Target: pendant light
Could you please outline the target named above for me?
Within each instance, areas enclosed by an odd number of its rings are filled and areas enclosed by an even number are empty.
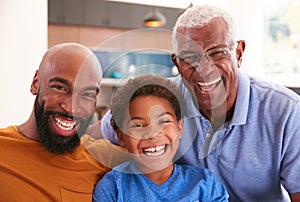
[[[166,17],[156,8],[151,7],[151,9],[149,13],[144,17],[144,23],[143,21],[144,26],[148,27],[157,28],[164,26],[166,23]]]

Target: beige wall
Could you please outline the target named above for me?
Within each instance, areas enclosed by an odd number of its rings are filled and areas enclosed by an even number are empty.
[[[102,42],[106,40],[115,35],[121,34],[123,32],[128,31],[124,29],[114,29],[102,27],[85,26],[75,25],[50,24],[48,26],[48,46],[50,47],[58,43],[67,42],[76,42],[81,43],[89,47],[96,47]]]
[[[61,24],[48,24],[48,42],[49,48],[55,44],[63,42],[77,42],[87,46],[93,49],[151,49],[171,51],[172,50],[171,37],[171,33],[169,30],[159,29],[138,29],[134,30],[119,28],[98,27],[94,26],[65,25]]]
[[[26,120],[32,111],[34,97],[29,91],[32,78],[33,78],[35,70],[37,69],[42,56],[47,49],[47,0],[1,0],[0,3],[0,58],[0,92],[1,96],[0,105],[0,127],[4,127],[13,124],[19,124]]]

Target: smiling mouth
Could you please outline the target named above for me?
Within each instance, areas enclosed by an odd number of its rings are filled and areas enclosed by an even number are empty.
[[[56,126],[62,130],[66,131],[70,131],[74,129],[76,125],[77,122],[73,120],[69,119],[62,119],[56,116],[54,116],[54,118]]]
[[[143,148],[142,150],[145,155],[149,157],[155,157],[160,156],[164,154],[167,148],[167,145],[161,145],[159,146],[153,147]]]
[[[197,84],[199,87],[201,91],[206,92],[212,91],[218,84],[221,80],[221,77],[219,77],[209,82],[197,82]]]

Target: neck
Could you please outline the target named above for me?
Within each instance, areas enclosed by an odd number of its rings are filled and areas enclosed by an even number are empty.
[[[214,110],[202,112],[203,115],[210,121],[214,131],[216,130],[222,125],[226,122],[230,121],[232,119],[233,115],[234,107],[232,107],[228,110],[227,111],[225,107],[221,107],[219,108]]]
[[[144,173],[145,176],[155,183],[159,185],[163,184],[165,182],[170,178],[172,174],[174,169],[174,165],[172,164],[167,167],[161,170],[149,173]]]
[[[24,123],[18,126],[19,133],[20,133],[24,136],[30,139],[37,140],[39,141],[39,136],[36,124],[35,117],[33,113],[34,112],[32,112],[28,120]]]

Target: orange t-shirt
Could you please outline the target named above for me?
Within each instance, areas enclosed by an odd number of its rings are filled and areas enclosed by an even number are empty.
[[[78,201],[83,202],[92,200],[92,193],[95,185],[104,174],[111,169],[98,162],[93,158],[81,143],[73,154],[61,155],[53,154],[49,152],[39,142],[27,138],[18,132],[17,126],[11,126],[0,130],[0,201],[44,201]],[[108,144],[104,139],[100,144]]]

